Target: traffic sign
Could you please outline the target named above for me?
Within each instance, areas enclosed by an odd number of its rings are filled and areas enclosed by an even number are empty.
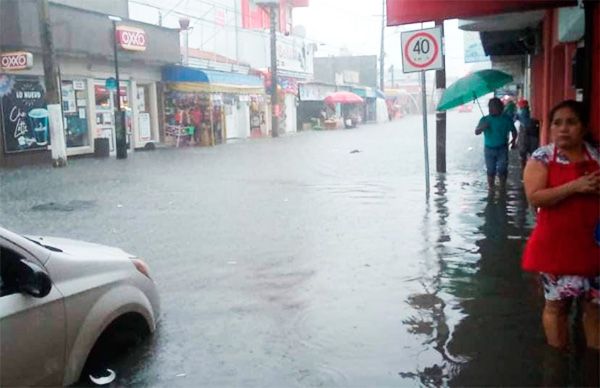
[[[441,27],[432,28],[412,31],[402,32],[401,36],[403,65],[403,72],[406,73],[431,70],[439,70],[444,68],[442,44],[442,36]]]
[[[111,78],[107,78],[105,82],[105,88],[111,91],[116,90],[117,88],[117,82],[115,78],[113,77],[109,77]]]

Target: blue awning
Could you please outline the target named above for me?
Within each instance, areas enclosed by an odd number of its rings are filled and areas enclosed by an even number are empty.
[[[261,77],[251,75],[210,70],[180,66],[168,66],[163,68],[162,75],[163,82],[192,82],[218,84],[237,86],[264,87]]]

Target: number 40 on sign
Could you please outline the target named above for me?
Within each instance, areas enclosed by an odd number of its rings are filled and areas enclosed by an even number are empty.
[[[403,32],[401,36],[402,46],[403,70],[404,73],[432,70],[444,69],[443,60],[442,37],[441,27]]]

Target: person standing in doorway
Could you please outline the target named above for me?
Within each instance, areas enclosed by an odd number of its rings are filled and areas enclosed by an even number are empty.
[[[203,116],[202,111],[199,105],[194,105],[189,114],[191,123],[194,128],[194,141],[195,145],[199,145],[200,143],[201,129],[201,125],[203,120]]]
[[[539,146],[539,133],[540,125],[539,120],[532,118],[530,112],[527,100],[522,99],[517,103],[518,109],[516,115],[519,125],[517,146],[521,160],[522,171],[524,169],[529,158]]]
[[[510,142],[511,148],[514,148],[517,136],[517,132],[513,122],[510,118],[503,114],[503,102],[498,98],[492,98],[489,102],[489,115],[482,117],[475,131],[476,135],[484,134],[484,154],[487,172],[488,187],[490,191],[494,191],[496,174],[499,178],[501,187],[504,188],[506,183],[508,172],[508,142],[509,133],[513,135]]]
[[[554,107],[550,113],[549,120],[552,143],[536,150],[527,164],[524,174],[525,193],[530,204],[539,209],[536,225],[527,243],[523,257],[522,266],[524,270],[539,273],[544,287],[545,304],[542,316],[543,325],[548,344],[564,350],[569,345],[568,315],[575,299],[583,300],[583,327],[588,348],[600,349],[600,243],[598,233],[600,226],[600,151],[584,140],[589,134],[587,127],[587,116],[581,102],[567,100]]]

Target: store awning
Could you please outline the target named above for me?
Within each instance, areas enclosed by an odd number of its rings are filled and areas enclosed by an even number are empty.
[[[525,29],[524,30],[512,31],[484,31],[480,33],[481,40],[484,51],[487,56],[496,56],[517,55],[534,54],[537,49],[539,49],[536,44],[536,34],[535,30]]]
[[[357,87],[352,87],[350,91],[355,94],[363,98],[375,98],[377,97],[375,89],[371,88],[372,87],[360,86],[355,86]]]
[[[352,87],[351,90],[351,92],[363,98],[365,98],[367,97],[367,93],[365,88],[356,87]]]
[[[425,1],[421,0],[387,0],[387,25],[391,26],[432,21],[459,18],[469,18],[487,15],[525,11],[537,9],[573,6],[577,4],[577,0],[429,0]]]
[[[229,93],[236,94],[264,94],[265,92],[262,79],[259,76],[210,70],[181,66],[168,66],[163,68],[162,73],[162,79],[170,90],[185,92]]]

